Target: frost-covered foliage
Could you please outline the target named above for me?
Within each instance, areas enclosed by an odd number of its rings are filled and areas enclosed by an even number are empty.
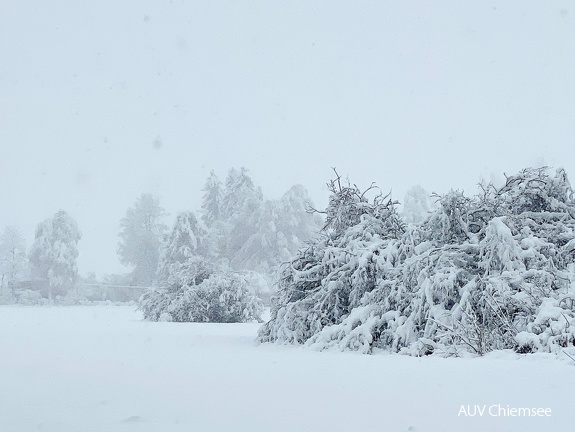
[[[142,295],[139,305],[146,319],[155,321],[200,322],[243,322],[260,319],[263,306],[260,299],[249,289],[247,278],[233,273],[226,268],[224,263],[215,262],[210,250],[206,246],[206,232],[199,226],[195,215],[191,212],[179,214],[173,228],[162,248],[158,268],[156,286]]]
[[[48,297],[51,301],[54,295],[65,295],[70,289],[74,287],[77,280],[78,273],[76,260],[79,254],[77,247],[81,234],[74,219],[61,209],[52,217],[39,224],[36,230],[35,239],[29,257],[33,277],[38,280],[45,281],[47,286]]]
[[[319,349],[333,348],[371,352],[374,348],[417,355],[436,353],[456,355],[464,351],[480,354],[497,349],[513,349],[523,353],[540,351],[555,352],[575,346],[575,207],[573,192],[563,169],[552,175],[544,168],[524,170],[508,178],[505,186],[482,185],[479,195],[469,198],[457,191],[451,191],[438,199],[438,207],[422,224],[412,224],[404,229],[392,203],[367,203],[356,188],[341,188],[333,191],[326,225],[318,239],[302,250],[282,274],[279,295],[272,309],[272,319],[260,331],[259,340],[286,343],[305,343]]]

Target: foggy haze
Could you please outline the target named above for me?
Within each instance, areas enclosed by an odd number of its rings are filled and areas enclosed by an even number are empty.
[[[400,202],[410,186],[419,184],[430,192],[444,192],[453,187],[473,193],[480,178],[498,178],[535,164],[562,166],[574,178],[573,139],[575,132],[575,15],[567,1],[535,2],[399,2],[191,2],[169,1],[121,2],[106,0],[94,3],[3,1],[0,6],[0,228],[16,224],[31,245],[36,225],[62,208],[76,220],[83,235],[79,245],[79,272],[112,273],[126,271],[117,259],[119,221],[141,192],[155,193],[172,219],[181,210],[199,211],[202,185],[212,169],[223,179],[229,168],[245,166],[266,197],[278,198],[294,184],[304,184],[318,208],[326,205],[332,166],[362,189],[374,182]]]

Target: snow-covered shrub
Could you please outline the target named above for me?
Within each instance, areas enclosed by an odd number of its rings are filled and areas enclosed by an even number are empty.
[[[575,346],[575,295],[572,283],[575,279],[575,204],[571,187],[563,170],[551,176],[546,169],[528,169],[508,178],[501,189],[482,184],[481,194],[470,198],[453,191],[439,198],[438,207],[423,223],[403,229],[393,207],[367,203],[357,190],[348,189],[340,196],[331,196],[326,227],[320,236],[299,254],[283,271],[279,294],[272,309],[272,319],[260,329],[259,340],[286,343],[305,343],[319,349],[331,348],[359,350],[366,353],[376,348],[416,355],[435,353],[455,355],[463,350],[478,354],[497,349],[514,349],[519,352],[554,351]],[[331,191],[337,195],[341,189]]]
[[[216,274],[206,280],[196,288],[187,289],[168,310],[174,320],[193,321],[224,322],[246,322],[255,320],[259,321],[263,310],[263,306],[260,300],[249,290],[246,280],[240,276],[232,274]]]
[[[138,308],[143,312],[144,319],[152,321],[166,321],[166,319],[161,319],[166,312],[165,312],[174,298],[174,293],[171,293],[167,288],[153,288],[146,290],[140,298],[138,304]]]
[[[47,304],[47,299],[43,298],[41,294],[37,291],[27,289],[24,290],[16,291],[16,303],[23,305],[40,305]]]
[[[231,273],[229,274],[214,274],[197,285],[185,285],[176,290],[172,289],[160,288],[149,290],[141,296],[139,307],[143,312],[145,319],[155,321],[194,322],[220,322],[218,323],[260,321],[263,310],[263,305],[260,299],[249,290],[246,280],[240,276]]]
[[[319,237],[301,250],[296,258],[284,267],[280,277],[278,296],[273,305],[270,322],[260,329],[260,341],[276,341],[286,343],[303,343],[325,327],[339,323],[354,308],[360,306],[363,295],[374,289],[380,276],[379,272],[394,271],[398,251],[394,248],[397,237],[403,233],[404,227],[395,209],[395,203],[385,197],[377,196],[371,203],[356,186],[341,186],[339,177],[329,185],[332,191],[325,225]]]

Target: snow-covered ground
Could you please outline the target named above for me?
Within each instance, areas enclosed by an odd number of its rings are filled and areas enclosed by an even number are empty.
[[[571,431],[575,425],[572,412],[575,401],[575,371],[572,361],[543,355],[522,356],[504,352],[472,359],[415,358],[396,355],[364,355],[353,353],[318,352],[293,346],[255,345],[258,324],[185,324],[144,322],[131,307],[0,307],[0,432],[49,431],[59,432],[116,431],[170,431],[229,432],[382,431]],[[494,417],[486,411],[482,417],[458,416],[463,405],[487,405],[487,409],[494,404],[513,407],[551,408],[551,417]]]

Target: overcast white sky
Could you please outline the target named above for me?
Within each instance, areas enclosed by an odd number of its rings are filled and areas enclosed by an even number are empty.
[[[374,181],[400,201],[408,188],[418,183],[431,192],[460,188],[471,194],[481,177],[489,178],[492,173],[513,172],[543,160],[551,166],[564,166],[575,179],[575,9],[570,1],[279,1],[83,1],[1,0],[0,5],[0,226],[19,225],[30,246],[36,224],[62,208],[76,219],[82,231],[79,272],[125,272],[116,255],[119,220],[141,192],[155,192],[171,216],[184,209],[199,210],[200,190],[211,168],[223,178],[230,166],[246,166],[267,197],[276,199],[293,184],[304,184],[319,207],[327,203],[326,181],[330,180],[332,165],[361,187]]]

